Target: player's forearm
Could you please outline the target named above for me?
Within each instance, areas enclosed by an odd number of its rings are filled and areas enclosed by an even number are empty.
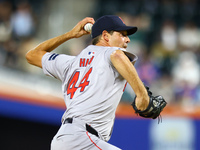
[[[41,61],[43,56],[46,52],[50,52],[52,51],[65,42],[72,38],[74,38],[73,34],[70,32],[68,32],[64,34],[53,38],[45,41],[39,44],[39,45],[27,52],[26,57],[27,61],[31,64],[39,67],[42,68],[42,64]]]
[[[132,88],[137,96],[138,108],[138,109],[143,110],[147,108],[149,101],[148,93],[147,92],[144,86],[137,73],[135,68],[129,60],[124,54],[122,51],[118,50],[111,54],[111,60],[113,64],[119,73],[125,78]]]
[[[144,86],[137,73],[135,68],[127,57],[122,50],[118,50],[111,54],[111,59],[112,63],[117,70],[127,81],[130,84],[134,91],[138,96],[143,95],[144,90],[146,95],[146,91]]]
[[[34,52],[33,51],[36,53],[40,51],[49,52],[50,52],[65,42],[74,37],[72,35],[70,32],[68,32],[64,34],[50,39],[45,41],[41,43],[33,49],[30,51]]]
[[[53,38],[45,41],[41,43],[33,49],[29,51],[26,55],[26,57],[27,61],[31,64],[42,68],[42,59],[43,55],[47,52],[50,52],[56,48],[60,45],[69,40],[70,39],[74,38],[78,38],[82,36],[90,33],[84,30],[84,25],[87,23],[94,23],[94,19],[89,17],[87,17],[82,20],[83,21],[78,22],[76,26],[70,31],[64,34]]]
[[[33,50],[37,51],[41,51],[50,52],[65,42],[73,38],[74,38],[73,34],[70,33],[72,32],[68,32],[64,34],[53,38],[45,41],[41,43],[35,48]]]

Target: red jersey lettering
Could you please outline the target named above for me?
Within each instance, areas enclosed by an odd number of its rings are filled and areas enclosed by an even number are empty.
[[[86,58],[80,58],[80,67],[86,67],[89,63],[90,65],[94,57],[93,55],[92,58],[88,59],[90,58],[84,59]]]
[[[86,59],[82,58],[80,60],[80,67],[84,67],[85,65],[85,60]]]

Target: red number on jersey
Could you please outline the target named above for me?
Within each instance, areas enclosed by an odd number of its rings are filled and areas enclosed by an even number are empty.
[[[81,88],[80,92],[81,91],[82,93],[85,89],[85,87],[89,85],[89,81],[88,80],[89,76],[92,71],[92,68],[89,69],[89,70],[82,79],[78,87],[75,86],[79,78],[80,71],[79,73],[78,71],[74,73],[69,81],[67,88],[67,95],[71,94],[70,95],[70,99],[72,99],[75,93],[78,88]]]
[[[81,81],[81,84],[80,82],[79,87],[81,87],[81,90],[80,90],[82,93],[87,85],[88,87],[89,81],[87,81],[91,72],[92,72],[92,68],[89,69],[89,70],[85,75]]]
[[[67,96],[69,93],[70,95],[71,93],[70,98],[73,98],[75,91],[76,93],[77,87],[75,87],[76,84],[78,80],[79,76],[79,72],[75,72],[71,78],[67,87]]]

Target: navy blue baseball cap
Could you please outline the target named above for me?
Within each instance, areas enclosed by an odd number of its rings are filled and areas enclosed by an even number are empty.
[[[100,35],[101,35],[104,30],[109,31],[127,31],[127,35],[129,35],[133,34],[137,31],[137,27],[131,26],[126,26],[125,24],[120,17],[113,15],[106,15],[104,16],[103,16],[96,20],[92,27],[92,31],[91,35],[93,39],[94,38]]]

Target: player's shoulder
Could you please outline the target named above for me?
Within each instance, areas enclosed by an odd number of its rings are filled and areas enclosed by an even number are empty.
[[[91,55],[89,54],[97,56],[98,54],[98,56],[103,55],[108,51],[112,50],[112,47],[100,46],[94,45],[90,45],[83,50],[84,51],[83,54],[87,53],[87,54]]]
[[[92,50],[90,49],[97,50],[102,50],[100,51],[105,50],[111,50],[115,49],[116,50],[121,48],[117,47],[114,47],[104,46],[90,45],[89,46],[85,48],[88,50]]]
[[[109,54],[111,54],[116,51],[119,50],[123,51],[123,49],[118,47],[105,47],[105,52]]]
[[[49,60],[47,61],[51,61],[56,59],[60,54],[54,53],[47,53],[43,56],[45,57]]]
[[[43,60],[44,59],[48,61],[63,60],[68,60],[73,58],[76,56],[72,56],[65,54],[61,54],[49,52],[48,52],[43,56]]]
[[[117,50],[119,50],[123,51],[126,56],[128,57],[131,62],[136,62],[136,61],[138,58],[135,54],[128,52],[126,49],[117,47],[111,47],[113,48],[113,52]]]

